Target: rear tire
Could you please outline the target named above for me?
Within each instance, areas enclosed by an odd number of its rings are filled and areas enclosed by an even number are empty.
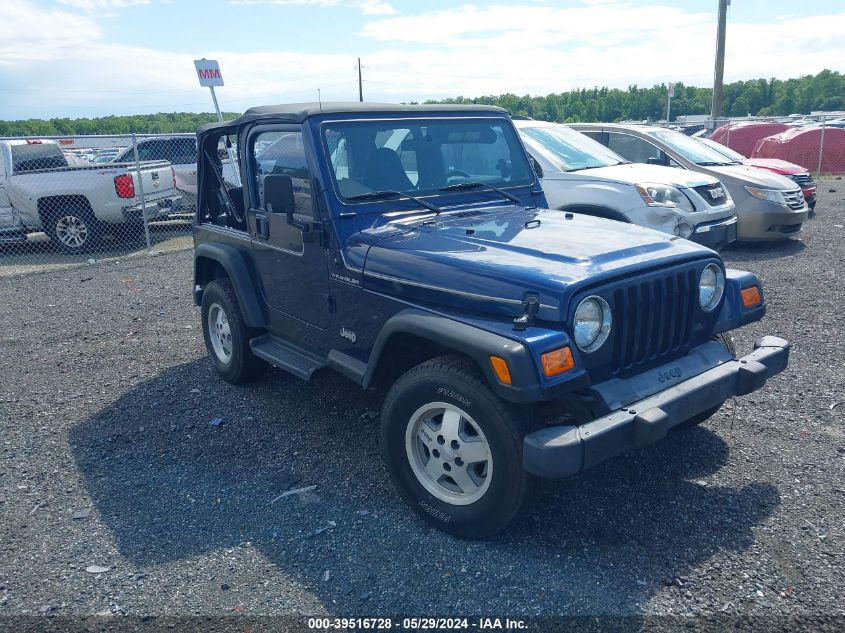
[[[268,363],[254,355],[249,346],[249,341],[260,333],[257,329],[248,327],[245,323],[233,287],[228,279],[217,279],[207,284],[203,292],[201,312],[204,339],[208,353],[217,371],[225,381],[235,384],[242,384],[258,380],[266,371]]]
[[[500,531],[530,506],[536,497],[539,482],[522,469],[522,444],[526,430],[525,411],[516,412],[515,407],[495,396],[471,361],[457,356],[444,356],[427,361],[406,372],[391,388],[383,406],[381,418],[381,447],[392,481],[402,496],[422,518],[439,529],[464,538],[483,538]]]
[[[98,244],[102,235],[102,226],[90,209],[75,207],[71,207],[48,213],[45,219],[44,230],[54,247],[65,253],[72,254],[88,252]]]

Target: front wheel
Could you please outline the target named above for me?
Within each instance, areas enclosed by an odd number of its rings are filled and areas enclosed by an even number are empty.
[[[465,538],[483,538],[502,530],[535,499],[537,481],[522,469],[522,443],[526,425],[512,406],[498,398],[489,388],[473,364],[460,357],[448,356],[429,360],[408,371],[391,388],[384,403],[381,419],[381,438],[383,455],[394,484],[404,498],[423,519],[442,530]]]

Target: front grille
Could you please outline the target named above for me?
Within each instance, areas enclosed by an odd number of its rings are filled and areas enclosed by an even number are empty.
[[[715,185],[705,185],[693,187],[710,206],[719,206],[725,204],[727,200],[727,195],[724,188],[720,183]]]
[[[611,364],[613,374],[622,372],[672,354],[689,346],[692,336],[692,327],[698,287],[696,270],[688,269],[637,283],[613,291],[613,305],[614,331]]]
[[[791,208],[797,210],[803,208],[805,203],[803,195],[800,189],[789,191],[782,192],[787,205]]]
[[[793,181],[797,183],[799,186],[804,187],[809,186],[814,184],[813,177],[808,173],[803,174],[793,175],[791,177]]]
[[[787,234],[791,234],[799,232],[802,228],[802,224],[798,223],[800,224],[781,225],[780,232]]]

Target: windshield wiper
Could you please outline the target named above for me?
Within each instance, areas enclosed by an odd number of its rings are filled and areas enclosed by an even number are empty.
[[[442,210],[436,206],[431,204],[420,198],[395,190],[382,190],[380,191],[374,191],[347,197],[346,200],[352,201],[359,200],[379,200],[398,197],[411,200],[439,215]]]
[[[700,162],[696,163],[697,165],[702,166],[727,166],[733,164],[738,164],[736,163],[724,162],[706,161],[704,162]]]
[[[572,168],[565,170],[568,172],[580,171],[589,169],[593,169],[602,168],[609,165],[585,165],[581,166]]]
[[[442,191],[457,191],[473,189],[481,187],[487,188],[500,194],[504,197],[518,205],[522,205],[521,199],[499,188],[489,184],[478,181],[467,181],[446,186],[440,189]]]

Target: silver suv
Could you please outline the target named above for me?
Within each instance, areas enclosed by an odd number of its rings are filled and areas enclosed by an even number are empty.
[[[572,124],[573,128],[593,138],[630,161],[681,168],[687,171],[716,177],[725,184],[736,205],[739,241],[765,241],[780,240],[799,233],[808,216],[809,211],[800,188],[791,180],[783,176],[748,166],[734,164],[726,157],[696,140],[674,130],[651,125],[593,124]]]
[[[529,120],[515,120],[515,124],[539,174],[550,207],[628,222],[676,235],[718,249],[735,240],[737,222],[734,205],[726,189],[716,178],[707,175],[681,172],[665,167],[631,163],[595,141],[561,124]]]

